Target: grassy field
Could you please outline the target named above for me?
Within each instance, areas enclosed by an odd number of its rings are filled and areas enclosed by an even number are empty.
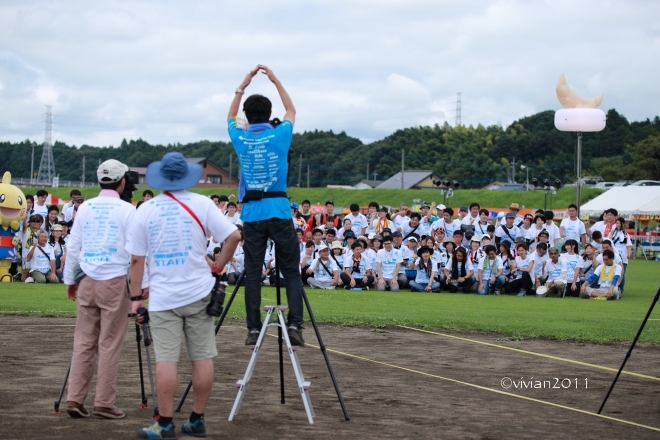
[[[309,199],[313,204],[323,204],[328,200],[333,200],[337,206],[347,207],[352,203],[357,203],[361,206],[367,206],[370,202],[375,201],[382,205],[398,206],[402,201],[412,205],[414,199],[439,203],[443,203],[443,199],[438,190],[351,190],[332,188],[289,188],[288,193],[294,201],[300,202],[305,199]],[[522,206],[535,209],[544,208],[544,191],[500,191],[478,190],[457,190],[447,204],[453,207],[466,206],[476,201],[485,207],[496,208],[504,208],[514,202],[518,203]],[[571,203],[575,203],[575,188],[562,188],[552,198],[552,202],[547,208],[564,209]],[[236,188],[213,188],[209,189],[193,189],[204,195],[237,193]],[[591,188],[583,188],[581,194],[582,204],[602,193],[602,190]],[[68,200],[71,188],[60,187],[56,189],[48,189],[60,198]],[[88,198],[96,196],[100,192],[98,188],[87,187],[82,189],[83,197]],[[134,201],[141,200],[142,188],[134,193]],[[34,194],[38,188],[21,188],[27,194]]]
[[[514,337],[543,337],[586,342],[632,341],[660,283],[660,262],[634,260],[629,266],[625,298],[620,301],[594,301],[571,298],[566,299],[505,296],[483,296],[458,294],[427,294],[406,292],[345,291],[307,290],[317,320],[324,323],[373,326],[377,329],[387,325],[406,325],[427,328],[491,331]],[[41,285],[13,283],[0,285],[0,313],[9,313],[48,316],[75,315],[75,303],[67,299],[64,285]],[[660,312],[658,307],[654,311],[641,337],[641,341],[660,342]],[[228,317],[241,319],[245,316],[241,288]],[[263,288],[263,304],[275,303],[275,288]]]

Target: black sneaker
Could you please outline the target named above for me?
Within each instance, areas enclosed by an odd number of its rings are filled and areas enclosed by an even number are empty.
[[[294,325],[290,325],[287,329],[288,335],[291,345],[296,346],[304,347],[305,344],[302,333],[302,328]]]
[[[261,331],[253,329],[248,331],[248,335],[245,344],[246,346],[256,345],[260,332]]]

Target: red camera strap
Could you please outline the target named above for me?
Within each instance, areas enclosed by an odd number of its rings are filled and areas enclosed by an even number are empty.
[[[167,191],[166,191],[162,194],[164,194],[177,202],[183,209],[187,211],[190,216],[195,220],[200,227],[204,235],[206,236],[206,233],[204,228],[202,224],[198,218],[192,210],[185,204],[176,198],[174,195]]]

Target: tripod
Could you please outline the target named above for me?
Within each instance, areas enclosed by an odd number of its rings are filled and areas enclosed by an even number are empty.
[[[319,347],[322,353],[345,418],[348,422],[350,418],[348,413],[332,367],[314,315],[308,298],[303,287],[302,295],[319,344]],[[283,339],[281,325],[278,329],[279,363],[280,371],[280,385],[281,403],[285,404],[284,383],[283,352]],[[237,280],[236,285],[218,322],[215,328],[216,335],[228,311],[232,304],[241,282],[245,274],[244,269]],[[281,305],[281,291],[278,260],[276,255],[275,261],[277,305]],[[179,403],[175,411],[179,413],[192,384],[192,379],[183,394]]]
[[[638,331],[628,351],[625,356],[622,364],[616,375],[614,380],[609,389],[606,396],[599,409],[597,414],[601,414],[602,411],[617,381],[640,336],[653,310],[656,303],[657,303],[660,296],[660,288],[659,288],[652,300],[650,307],[646,314]]]

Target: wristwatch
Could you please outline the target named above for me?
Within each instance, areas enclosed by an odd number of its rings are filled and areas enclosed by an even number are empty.
[[[143,296],[141,295],[137,296],[133,296],[129,297],[131,301],[135,301],[142,300],[143,298]]]
[[[244,89],[241,89],[240,87],[236,89],[235,92],[237,94],[243,94],[245,93]]]

